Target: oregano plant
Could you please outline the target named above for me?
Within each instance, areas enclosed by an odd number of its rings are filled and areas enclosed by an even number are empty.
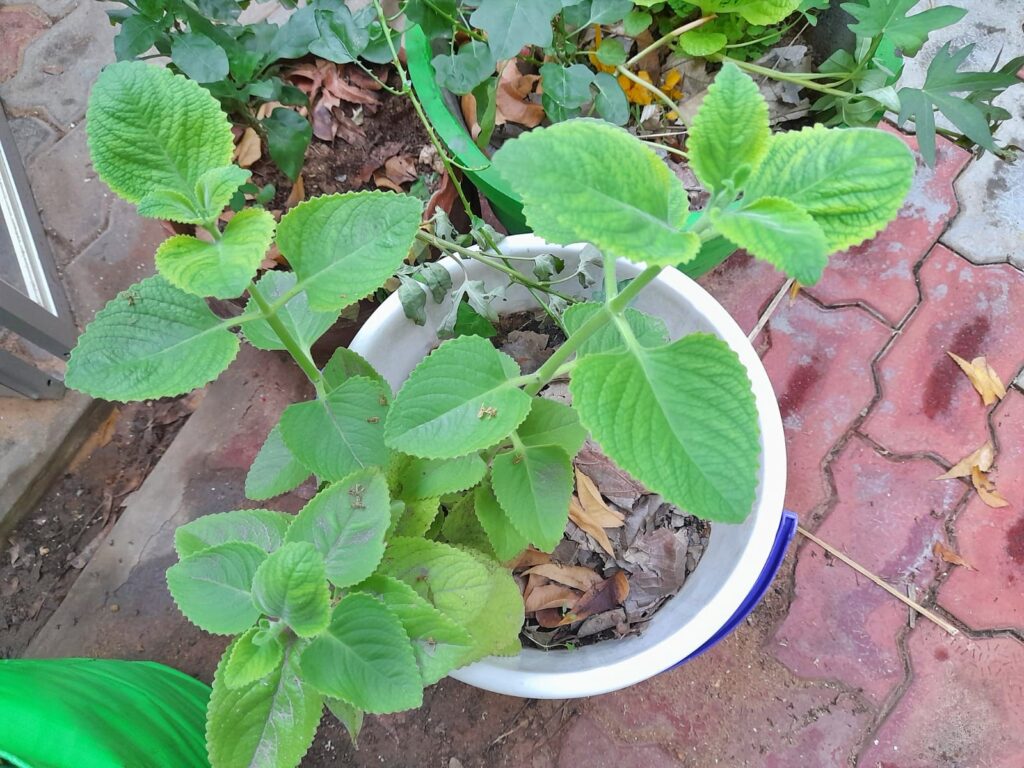
[[[196,235],[174,235],[157,249],[157,274],[124,291],[96,315],[70,357],[66,383],[99,398],[133,400],[179,395],[217,378],[244,343],[289,354],[314,386],[315,398],[287,406],[257,455],[244,486],[250,499],[263,504],[315,476],[318,490],[296,516],[260,507],[198,517],[175,532],[178,561],[166,572],[169,591],[185,616],[206,632],[233,637],[218,666],[209,707],[207,738],[212,766],[296,766],[309,747],[325,707],[356,736],[365,713],[390,713],[419,706],[425,688],[459,667],[490,655],[518,653],[523,610],[520,592],[505,565],[528,546],[552,550],[565,530],[573,484],[572,460],[589,434],[626,471],[680,508],[722,524],[742,522],[754,504],[760,455],[757,413],[747,372],[734,351],[715,336],[697,333],[671,340],[664,323],[630,304],[663,270],[695,257],[705,243],[723,237],[806,283],[818,278],[829,253],[872,236],[894,217],[911,181],[913,158],[898,138],[874,130],[813,128],[772,137],[757,86],[735,67],[726,66],[705,100],[688,145],[693,169],[712,194],[707,210],[691,216],[682,185],[653,152],[624,130],[599,121],[573,120],[508,141],[493,163],[524,199],[526,216],[537,234],[551,242],[589,242],[604,270],[603,290],[584,301],[557,292],[562,266],[549,254],[518,270],[496,249],[465,247],[436,219],[433,231],[421,225],[421,203],[411,196],[374,192],[328,195],[299,204],[278,221],[256,205],[223,220],[223,208],[248,175],[230,164],[230,127],[216,100],[196,83],[144,63],[118,63],[102,72],[89,105],[90,148],[97,173],[114,191],[148,215],[196,226]],[[434,246],[457,260],[476,259],[531,290],[567,331],[567,340],[536,372],[527,374],[482,335],[454,333],[420,362],[397,391],[360,355],[341,347],[322,365],[309,350],[343,310],[399,275],[423,285],[434,300],[468,295],[425,265],[410,272],[406,259],[415,244]],[[572,406],[538,397],[548,381],[569,375]],[[258,265],[273,240],[292,269],[258,274]],[[226,318],[213,312],[206,299],[243,296],[245,308]],[[644,264],[638,276],[622,286],[617,280],[616,257]]]

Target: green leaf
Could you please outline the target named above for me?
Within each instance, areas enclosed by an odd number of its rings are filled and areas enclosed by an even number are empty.
[[[772,135],[766,156],[746,186],[744,200],[752,200],[759,197],[779,197],[791,201],[811,215],[824,233],[829,253],[855,245],[875,235],[896,216],[910,187],[915,166],[912,154],[899,138],[887,132],[866,128],[830,129],[819,126]]]
[[[828,261],[829,248],[825,236],[813,217],[794,203],[782,198],[762,197],[736,209],[710,212],[710,219],[719,233],[757,257],[767,261],[802,284],[809,285],[816,283]]]
[[[451,459],[436,459],[410,458],[400,474],[402,486],[400,496],[407,500],[416,500],[442,496],[468,489],[480,482],[487,470],[487,465],[479,455],[475,453]]]
[[[748,172],[757,168],[768,150],[770,131],[767,105],[756,84],[734,64],[728,63],[719,73],[710,87],[693,122],[687,144],[690,165],[702,184],[711,190],[718,191],[745,166]]]
[[[551,551],[561,540],[568,518],[569,503],[573,488],[573,475],[570,457],[561,447],[553,445],[530,446],[497,455],[492,463],[492,484],[495,495],[516,530],[543,551]]]
[[[175,222],[190,224],[200,224],[213,218],[200,208],[198,201],[195,197],[173,189],[157,189],[147,193],[137,204],[137,211],[141,216]]]
[[[800,4],[800,0],[699,0],[700,8],[706,13],[712,12],[719,13],[735,13],[751,24],[760,25],[771,25],[782,21],[794,11]]]
[[[668,330],[661,319],[628,307],[623,315],[638,342],[645,347],[654,347],[664,344],[668,339]],[[577,358],[600,352],[619,351],[627,346],[616,324],[609,321],[581,344],[577,351]],[[577,332],[592,317],[604,311],[603,305],[595,302],[580,302],[569,307],[563,315],[563,320],[567,332],[571,335]]]
[[[410,641],[421,676],[423,685],[430,685],[437,682],[451,671],[461,665],[472,648],[472,639],[467,631],[436,609],[426,600],[420,597],[413,588],[393,577],[376,574],[352,589],[378,598],[398,618]]]
[[[280,512],[262,509],[246,509],[205,515],[180,526],[175,530],[174,543],[178,557],[184,558],[215,546],[232,542],[242,542],[254,545],[267,553],[274,552],[284,541],[286,532],[293,519],[291,515]]]
[[[445,342],[415,367],[400,390],[388,414],[384,437],[391,448],[425,458],[455,458],[493,445],[506,436],[522,422],[530,408],[530,397],[516,386],[515,378],[521,372],[513,359],[496,349],[486,340],[477,336],[462,336]]]
[[[369,30],[358,24],[347,7],[343,3],[332,4],[331,10],[316,9],[315,15],[320,37],[309,44],[310,53],[336,63],[343,64],[355,61],[369,43]]]
[[[471,26],[486,31],[489,45],[496,61],[515,57],[522,47],[529,44],[547,48],[552,44],[551,21],[561,7],[561,0],[482,0],[470,17]]]
[[[434,57],[431,64],[435,71],[437,81],[440,86],[456,94],[467,94],[494,73],[496,61],[487,42],[473,40],[462,45],[455,54],[440,54]]]
[[[569,109],[579,107],[591,100],[590,86],[595,76],[593,71],[583,64],[576,64],[566,67],[556,63],[548,63],[540,66],[540,71],[543,94],[546,98],[554,100],[559,106]]]
[[[311,745],[322,714],[323,696],[304,680],[299,668],[300,645],[294,644],[285,649],[282,665],[266,677],[236,689],[229,688],[224,681],[226,667],[233,649],[228,649],[217,668],[207,714],[206,738],[211,765],[221,768],[288,767],[297,766]]]
[[[625,125],[629,117],[629,108],[625,94],[615,78],[610,73],[600,72],[595,75],[593,84],[597,90],[597,94],[594,100],[594,107],[601,118],[615,125]]]
[[[632,9],[633,5],[629,0],[583,0],[564,8],[563,15],[566,23],[570,26],[578,29],[593,24],[614,24],[620,21]]]
[[[475,310],[466,302],[460,302],[456,311],[456,322],[453,329],[454,336],[474,335],[486,338],[491,338],[497,334],[497,330],[490,321]]]
[[[217,43],[204,35],[196,33],[180,33],[173,36],[171,48],[171,59],[181,72],[198,83],[206,83],[222,80],[228,75],[229,69],[227,54]]]
[[[349,379],[322,398],[288,406],[282,414],[280,425],[283,439],[296,458],[322,479],[333,481],[340,480],[359,469],[386,465],[388,458],[388,451],[384,441],[384,422],[388,409],[388,396],[382,384],[364,377],[355,377]]]
[[[223,167],[211,169],[200,176],[195,185],[195,193],[200,212],[205,216],[205,221],[217,218],[228,204],[238,188],[250,178],[251,172],[234,165],[228,165]],[[145,199],[140,202],[140,208]]]
[[[302,673],[309,682],[326,695],[339,698],[364,711],[376,714],[385,714],[417,707],[422,703],[422,686],[421,677],[409,639],[399,620],[384,604],[370,596],[356,593],[345,596],[334,609],[328,629],[310,644],[302,654]]]
[[[685,218],[669,204],[675,195],[686,199],[681,183],[654,152],[626,131],[600,121],[576,120],[530,131],[506,143],[494,154],[493,165],[523,199],[526,219],[536,234],[552,243],[590,242],[605,252],[650,264],[674,264],[688,261],[699,251],[700,239],[692,233],[679,231]]]
[[[277,317],[306,350],[338,320],[339,310],[315,311],[309,307],[307,294],[302,290],[277,311]],[[297,280],[295,273],[278,270],[269,270],[259,281],[257,286],[267,300],[273,302],[295,287]],[[265,320],[261,319],[246,323],[243,329],[247,341],[255,347],[265,350],[286,350],[285,345]],[[259,308],[251,298],[246,306],[246,311],[255,311]]]
[[[178,608],[193,624],[210,633],[231,635],[245,631],[259,618],[260,612],[253,602],[250,594],[254,576],[267,555],[263,550],[250,543],[234,541],[208,548],[184,558],[167,570],[166,577],[169,590]]]
[[[860,37],[871,38],[884,34],[905,56],[912,57],[919,52],[932,32],[960,21],[967,13],[966,9],[947,5],[928,9],[909,17],[908,12],[918,4],[918,0],[865,0],[861,2],[843,3],[840,7],[856,19],[856,23],[849,25],[849,30]]]
[[[381,374],[374,369],[372,365],[357,353],[345,347],[338,347],[322,370],[327,390],[331,391],[350,378],[359,376],[369,378],[387,386]]]
[[[163,67],[137,62],[122,62],[106,67],[92,87],[87,115],[90,155],[97,174],[119,196],[135,204],[153,190],[168,189],[191,195],[199,178],[208,170],[230,165],[234,146],[230,125],[216,100],[200,85]]]
[[[227,323],[216,316],[200,298],[176,288],[160,275],[146,279],[121,293],[101,310],[87,327],[71,354],[65,379],[67,386],[107,400],[128,401],[179,395],[204,385],[218,376],[236,356],[239,346],[238,338],[228,330]]]
[[[300,637],[313,637],[327,627],[331,597],[326,578],[324,559],[314,545],[289,537],[289,541],[276,550],[261,564],[254,577],[252,587],[253,602],[264,614],[278,618],[286,624]]]
[[[305,153],[312,136],[312,128],[309,122],[295,111],[284,107],[277,107],[261,122],[266,133],[269,152],[274,162],[288,178],[294,182],[298,177],[303,167]]]
[[[284,442],[279,425],[275,425],[257,454],[247,474],[245,482],[245,493],[247,498],[255,500],[263,500],[272,498],[294,489],[306,480],[311,474],[310,470],[297,459]]]
[[[163,36],[164,32],[160,25],[140,14],[135,14],[124,20],[117,35],[114,39],[114,50],[117,61],[121,61],[133,59],[145,53]]]
[[[424,537],[439,513],[440,501],[437,497],[428,499],[409,501],[405,503],[405,508],[395,527],[394,532],[397,536]]]
[[[350,736],[353,746],[357,746],[358,738],[363,724],[364,714],[362,710],[339,699],[333,698],[326,698],[325,703],[332,714],[344,725]]]
[[[408,19],[419,26],[427,37],[431,39],[442,39],[447,40],[453,36],[454,28],[451,20],[458,14],[458,5],[456,0],[407,0],[404,4],[402,10]]]
[[[618,353],[605,353],[584,357],[575,368],[570,385],[574,404],[583,424],[611,459],[651,490],[690,513],[717,522],[741,522],[750,513],[756,490],[760,449],[757,413],[748,376],[737,356],[723,341],[706,334],[693,334],[668,345],[651,349],[637,347]]]
[[[315,15],[315,6],[307,5],[295,10],[274,34],[268,53],[274,59],[291,59],[300,58],[308,53],[310,44],[320,38],[320,32],[317,26]]]
[[[186,292],[199,296],[211,296],[224,299],[237,297],[246,290],[273,239],[275,220],[269,212],[258,208],[247,208],[236,214],[228,223],[220,239],[210,242],[187,235],[174,235],[163,242],[157,250],[155,257],[158,270],[169,282]]]
[[[449,506],[441,522],[440,531],[440,538],[454,546],[486,554],[490,556],[492,552],[487,535],[478,520],[474,510],[473,494],[464,494]]]
[[[626,59],[626,53],[625,49],[620,41],[613,38],[605,38],[598,47],[595,53],[598,60],[603,64],[609,66],[617,66],[625,63]]]
[[[259,629],[252,627],[242,635],[225,651],[226,663],[223,670],[223,682],[229,688],[241,688],[254,683],[279,669],[283,659],[284,649],[280,639],[276,637],[261,645],[254,644],[253,638]]]
[[[688,31],[679,36],[678,45],[685,54],[696,57],[707,57],[723,49],[728,42],[728,38],[724,33],[697,28]],[[738,126],[744,129],[745,126]]]
[[[486,533],[489,541],[499,561],[505,563],[513,560],[529,546],[529,540],[517,531],[495,497],[494,492],[489,482],[484,482],[475,489],[474,496],[474,511],[481,526]]]
[[[351,475],[342,482],[333,484],[317,494],[296,516],[287,536],[288,542],[309,542],[321,554],[326,565],[326,578],[337,587],[347,587],[364,579],[375,570],[384,552],[384,537],[391,521],[390,500],[384,476],[378,470],[362,470]]]
[[[580,423],[576,412],[569,406],[559,402],[539,397],[534,397],[529,415],[516,431],[519,439],[525,446],[538,446],[551,445],[560,446],[571,458],[579,451],[587,437],[587,433]]]
[[[310,308],[322,311],[339,310],[370,294],[384,283],[401,265],[413,243],[420,223],[422,203],[411,196],[377,192],[359,192],[321,196],[299,204],[282,218],[278,227],[277,243],[282,253],[296,272],[308,295]]]
[[[635,37],[650,27],[653,22],[653,19],[650,13],[633,10],[626,14],[623,20],[623,29],[625,34],[629,37]]]

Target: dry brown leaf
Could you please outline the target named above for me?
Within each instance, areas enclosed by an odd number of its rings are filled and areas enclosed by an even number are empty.
[[[974,467],[983,472],[987,472],[991,469],[994,459],[994,447],[991,441],[987,441],[982,446],[960,460],[946,472],[935,479],[940,480],[952,479],[970,476]]]
[[[536,565],[523,573],[533,576],[542,576],[554,582],[585,592],[603,580],[602,576],[591,569],[581,566],[562,565],[554,563]]]
[[[374,91],[381,90],[381,83],[376,80],[368,74],[357,67],[349,67],[346,70],[347,79],[355,86]]]
[[[533,588],[528,596],[524,597],[524,603],[525,611],[529,613],[551,608],[569,609],[576,605],[581,597],[581,592],[569,588],[560,584],[547,584]]]
[[[556,628],[561,625],[563,614],[561,610],[557,608],[548,608],[536,612],[535,618],[540,626],[546,629],[551,629]]]
[[[270,102],[266,102],[260,106],[257,110],[256,116],[259,121],[267,117],[278,107],[284,106],[280,101],[271,101]]]
[[[933,553],[945,562],[953,565],[965,567],[971,570],[975,570],[965,559],[952,549],[940,541],[936,541],[933,546]]]
[[[606,532],[601,526],[596,524],[592,520],[585,512],[577,497],[575,495],[571,497],[569,511],[569,519],[581,529],[592,537],[603,550],[613,557],[615,553]]]
[[[93,452],[109,444],[114,435],[121,413],[120,409],[115,408],[93,433],[84,441],[69,464],[67,471],[72,472],[76,471],[86,459],[90,457]]]
[[[448,173],[444,172],[442,176],[440,185],[432,194],[427,203],[423,212],[423,221],[429,221],[439,208],[445,212],[450,217],[453,211],[457,198],[457,191]]]
[[[477,139],[482,129],[479,123],[477,112],[477,105],[475,96],[471,93],[467,93],[460,96],[460,105],[466,126],[468,127],[471,137],[474,141]]]
[[[513,564],[511,569],[516,570],[523,568],[529,568],[551,562],[551,558],[550,554],[542,552],[531,547],[525,550]]]
[[[415,181],[418,177],[415,161],[412,155],[406,154],[393,156],[387,159],[384,164],[385,174],[394,182],[399,185]]]
[[[624,572],[618,571],[611,577],[594,586],[582,596],[562,619],[560,624],[565,625],[584,619],[591,615],[604,612],[623,604],[629,593],[629,582]]]
[[[311,120],[313,135],[323,141],[332,141],[337,133],[337,127],[328,100],[322,99],[313,107]]]
[[[373,173],[373,179],[377,188],[389,189],[400,194],[404,193],[404,189],[399,185],[393,182],[382,169]]]
[[[349,103],[361,104],[365,106],[375,106],[381,103],[375,93],[347,82],[343,74],[345,70],[341,67],[336,66],[324,74],[323,84],[324,90],[328,91],[338,98]]]
[[[995,485],[985,472],[974,466],[971,471],[971,479],[976,491],[983,502],[988,506],[994,508],[1000,508],[1009,506],[1009,504],[998,492]]]
[[[247,127],[243,133],[236,146],[234,156],[236,164],[243,168],[248,168],[262,156],[262,147],[260,137],[253,128]]]
[[[540,78],[536,75],[523,75],[513,59],[502,68],[495,99],[496,103],[495,124],[500,125],[511,122],[532,128],[543,122],[544,112],[542,105],[527,100]]]
[[[289,195],[284,204],[285,208],[289,209],[297,205],[305,199],[304,182],[303,176],[300,172],[290,191]]]
[[[364,147],[367,143],[367,138],[363,129],[355,123],[353,119],[345,114],[339,107],[332,110],[336,135],[349,144],[357,148]]]
[[[794,304],[802,287],[801,283],[795,280],[794,280],[790,288],[788,294],[790,307]]]
[[[970,363],[952,352],[947,352],[967,376],[976,390],[982,398],[984,405],[989,406],[1002,399],[1006,393],[1006,389],[997,373],[988,363],[984,356],[974,358]]]
[[[623,526],[625,518],[623,514],[608,507],[594,481],[577,467],[575,468],[576,488],[579,499],[585,513],[596,524],[604,528],[614,528]]]

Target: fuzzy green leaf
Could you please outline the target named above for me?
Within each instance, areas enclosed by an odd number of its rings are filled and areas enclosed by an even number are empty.
[[[486,32],[489,44],[496,60],[502,60],[516,56],[521,48],[528,44],[547,48],[552,42],[551,20],[561,8],[561,0],[483,0],[469,18],[471,25]]]
[[[721,340],[706,334],[692,334],[668,345],[651,349],[635,347],[622,352],[591,355],[578,362],[570,384],[574,404],[582,422],[609,457],[652,491],[690,513],[714,521],[739,523],[750,513],[756,491],[760,449],[757,413],[749,379],[736,354]]]
[[[731,242],[773,265],[802,284],[807,285],[816,283],[828,261],[828,246],[824,234],[812,216],[790,201],[782,198],[762,197],[733,210],[711,211],[710,219],[718,231]]]
[[[400,266],[413,243],[420,221],[422,203],[412,196],[378,192],[358,192],[323,196],[302,203],[283,216],[278,228],[277,243],[282,253],[288,260],[308,294],[310,307],[320,311],[339,310],[370,294],[384,283]]]
[[[498,351],[486,340],[477,336],[462,336],[443,343],[415,368],[399,392],[388,414],[385,433],[388,446],[409,454],[426,458],[455,458],[493,445],[506,436],[522,422],[530,409],[530,397],[515,385],[514,378],[519,375],[518,365],[507,355]]]
[[[81,337],[69,360],[65,383],[70,387],[107,400],[128,401],[179,395],[204,385],[218,376],[236,356],[239,346],[238,338],[228,330],[227,323],[216,316],[201,298],[178,289],[160,275],[146,279],[121,293],[96,315]]]
[[[278,669],[283,659],[284,648],[279,638],[276,637],[261,645],[254,644],[253,638],[259,629],[253,627],[240,636],[225,652],[227,662],[223,670],[223,681],[226,686],[233,689],[248,686],[265,677]]]
[[[306,292],[299,292],[277,311],[277,316],[296,339],[307,349],[338,320],[339,310],[334,310],[321,312],[310,309]],[[286,350],[285,345],[265,320],[260,319],[246,323],[243,329],[247,341],[255,347],[265,350]],[[265,273],[256,285],[268,301],[275,301],[296,285],[296,273],[272,270]],[[247,311],[254,311],[258,308],[251,298],[246,307]]]
[[[440,501],[437,497],[406,502],[402,515],[395,526],[394,533],[399,536],[419,537],[424,536],[431,527],[440,510]]]
[[[284,442],[279,425],[275,425],[257,454],[247,474],[245,482],[245,493],[248,499],[265,500],[285,493],[295,488],[305,481],[311,474],[310,470],[297,459]]]
[[[947,5],[927,9],[908,17],[908,12],[918,4],[918,0],[864,0],[864,2],[844,2],[841,7],[857,20],[849,26],[850,31],[859,36],[869,38],[884,34],[905,56],[912,57],[919,52],[932,32],[956,23],[966,15],[967,9]]]
[[[253,601],[264,614],[278,618],[283,621],[300,637],[311,637],[322,631],[327,625],[329,618],[330,594],[326,580],[324,559],[312,544],[290,540],[270,555],[259,568],[254,577],[252,588]]]
[[[417,707],[422,703],[422,684],[421,677],[409,639],[398,618],[382,603],[369,595],[356,593],[345,596],[333,611],[328,629],[312,642],[302,655],[302,672],[306,679],[324,694],[341,699],[367,712],[384,714]]]
[[[793,12],[800,4],[800,0],[699,0],[699,5],[705,13],[713,12],[718,13],[737,14],[750,24],[761,25],[775,24],[783,20]]]
[[[486,533],[490,544],[499,560],[504,563],[511,561],[528,547],[530,541],[515,529],[509,518],[498,502],[490,483],[485,481],[475,489],[474,496],[474,511],[481,526]]]
[[[626,131],[601,121],[580,119],[536,129],[505,143],[493,156],[493,165],[523,199],[526,219],[536,234],[553,243],[589,242],[606,252],[647,264],[678,264],[692,259],[700,249],[700,239],[692,233],[680,231],[686,213],[669,202],[685,195],[681,183],[654,152]]]
[[[697,28],[688,31],[679,36],[678,45],[685,54],[696,57],[706,57],[723,49],[728,42],[728,38],[724,33]]]
[[[543,551],[552,551],[561,539],[565,529],[573,486],[571,457],[560,447],[553,445],[529,446],[498,455],[493,459],[492,484],[496,497],[516,530]]]
[[[830,129],[820,126],[772,135],[766,156],[746,186],[744,200],[752,200],[761,197],[779,197],[791,201],[811,215],[824,233],[829,253],[855,245],[875,235],[896,216],[910,187],[915,166],[912,154],[899,138],[887,132],[866,128]]]
[[[709,88],[691,127],[687,145],[690,166],[703,185],[716,192],[745,167],[748,173],[759,165],[767,151],[770,135],[767,104],[753,80],[735,65],[730,63],[721,70]]]
[[[418,500],[438,497],[468,489],[480,482],[487,470],[487,465],[479,455],[475,453],[451,459],[427,459],[411,457],[401,472],[401,498],[409,500]]]
[[[541,397],[533,398],[530,412],[526,419],[516,430],[519,440],[526,446],[556,445],[560,447],[572,458],[579,451],[587,437],[587,431],[583,428],[575,411],[568,405]]]
[[[364,718],[364,711],[340,699],[327,697],[325,703],[330,712],[343,724],[349,734],[353,746],[357,746]]]
[[[267,553],[273,552],[284,542],[285,536],[293,517],[285,513],[262,509],[246,509],[205,515],[178,527],[174,535],[174,546],[179,557],[184,558],[214,546],[231,542],[243,542],[255,545]]]
[[[384,552],[384,537],[391,521],[391,504],[384,476],[378,470],[361,470],[319,492],[295,517],[287,536],[289,542],[309,542],[321,554],[326,564],[326,576],[336,587],[347,587],[364,579],[375,570]]]
[[[187,196],[194,195],[195,184],[206,171],[230,165],[234,146],[230,125],[218,102],[200,85],[163,67],[137,62],[121,62],[105,68],[92,88],[87,115],[90,155],[97,174],[117,194],[130,202],[137,202],[154,190],[176,190]]]
[[[360,376],[369,378],[387,386],[381,374],[374,369],[372,365],[357,353],[345,347],[338,347],[322,370],[327,390],[330,391],[336,388],[349,378]]]
[[[166,577],[169,590],[179,609],[193,624],[213,634],[236,634],[248,629],[261,615],[251,599],[252,582],[258,568],[268,556],[263,550],[252,544],[234,541],[208,548],[182,559],[167,570]]]
[[[349,379],[322,398],[290,405],[283,412],[280,423],[282,436],[287,446],[300,462],[311,469],[319,478],[331,481],[340,480],[358,470],[368,467],[385,465],[388,459],[388,450],[384,442],[384,423],[388,408],[388,395],[380,383],[364,377],[355,377]]]
[[[188,195],[174,189],[157,189],[147,193],[138,203],[137,208],[139,215],[189,224],[199,224],[216,219],[227,205],[236,191],[250,177],[251,173],[232,164],[207,171],[201,175],[196,183],[193,195]]]
[[[224,679],[232,648],[225,652],[215,674],[212,693],[208,708],[206,736],[211,765],[221,768],[292,768],[299,764],[312,742],[323,712],[323,696],[304,680],[299,670],[300,645],[294,644],[285,649],[281,666],[265,677],[238,688],[228,688]]]
[[[474,499],[473,494],[464,494],[453,504],[449,505],[440,527],[440,539],[454,546],[485,553],[489,556],[493,553],[487,535],[478,520],[474,510]]]
[[[661,319],[628,307],[624,316],[638,342],[645,347],[659,346],[668,340],[667,328]],[[581,344],[577,351],[577,357],[600,352],[618,351],[625,348],[625,342],[617,326],[610,321]],[[569,334],[576,333],[586,321],[603,311],[603,305],[593,302],[580,302],[569,307],[563,315],[563,321]]]

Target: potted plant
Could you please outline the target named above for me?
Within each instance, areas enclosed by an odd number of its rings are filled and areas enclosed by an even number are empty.
[[[255,508],[204,516],[176,530],[179,561],[167,571],[169,590],[183,613],[202,630],[234,637],[216,669],[206,738],[212,766],[295,766],[309,747],[325,705],[356,735],[364,713],[387,713],[419,706],[424,686],[463,666],[494,656],[523,658],[518,634],[524,611],[519,588],[504,564],[529,545],[550,550],[565,530],[573,484],[571,460],[588,433],[623,470],[676,506],[712,521],[724,542],[692,590],[677,597],[647,643],[627,645],[609,686],[626,684],[671,665],[666,639],[687,627],[676,654],[695,649],[725,625],[764,566],[777,527],[784,482],[779,416],[759,361],[720,307],[668,266],[695,258],[703,242],[721,234],[807,283],[818,278],[829,253],[872,236],[894,217],[910,185],[914,159],[899,139],[878,131],[814,128],[771,137],[764,103],[753,82],[735,67],[724,68],[693,125],[689,161],[712,197],[698,218],[689,217],[684,189],[652,150],[621,129],[595,120],[568,121],[507,142],[494,164],[523,199],[527,218],[539,238],[491,251],[468,248],[421,224],[421,202],[409,196],[375,192],[324,196],[299,204],[277,222],[259,207],[245,208],[221,227],[218,216],[247,174],[231,164],[231,130],[216,101],[196,84],[161,68],[122,62],[105,69],[94,88],[88,114],[92,160],[101,179],[142,213],[197,226],[209,236],[171,236],[155,253],[158,273],[115,297],[87,328],[68,362],[67,385],[105,399],[130,400],[182,394],[217,377],[233,360],[242,338],[258,348],[288,352],[310,380],[316,398],[288,406],[260,450],[245,485],[250,499],[270,499],[316,476],[319,491],[296,516]],[[568,332],[565,341],[535,372],[527,373],[480,335],[459,335],[430,348],[441,328],[451,335],[462,299],[498,304],[500,293],[485,288],[498,274],[510,283],[509,301],[538,300]],[[346,306],[373,292],[398,272],[438,301],[411,334],[396,297],[377,314],[357,345],[380,369],[352,349],[340,348],[321,366],[309,348]],[[563,293],[545,265],[583,261],[581,248],[547,244],[588,243],[586,262],[603,275],[601,294]],[[453,260],[411,271],[405,261],[416,242],[438,248]],[[572,405],[544,402],[536,395],[555,377],[569,375]],[[260,261],[273,240],[293,270],[256,275]],[[250,295],[242,313],[220,318],[205,300]],[[475,683],[510,691],[475,667]],[[487,269],[451,277],[467,259]],[[438,522],[460,518],[464,535]],[[529,693],[545,690],[534,677]]]

